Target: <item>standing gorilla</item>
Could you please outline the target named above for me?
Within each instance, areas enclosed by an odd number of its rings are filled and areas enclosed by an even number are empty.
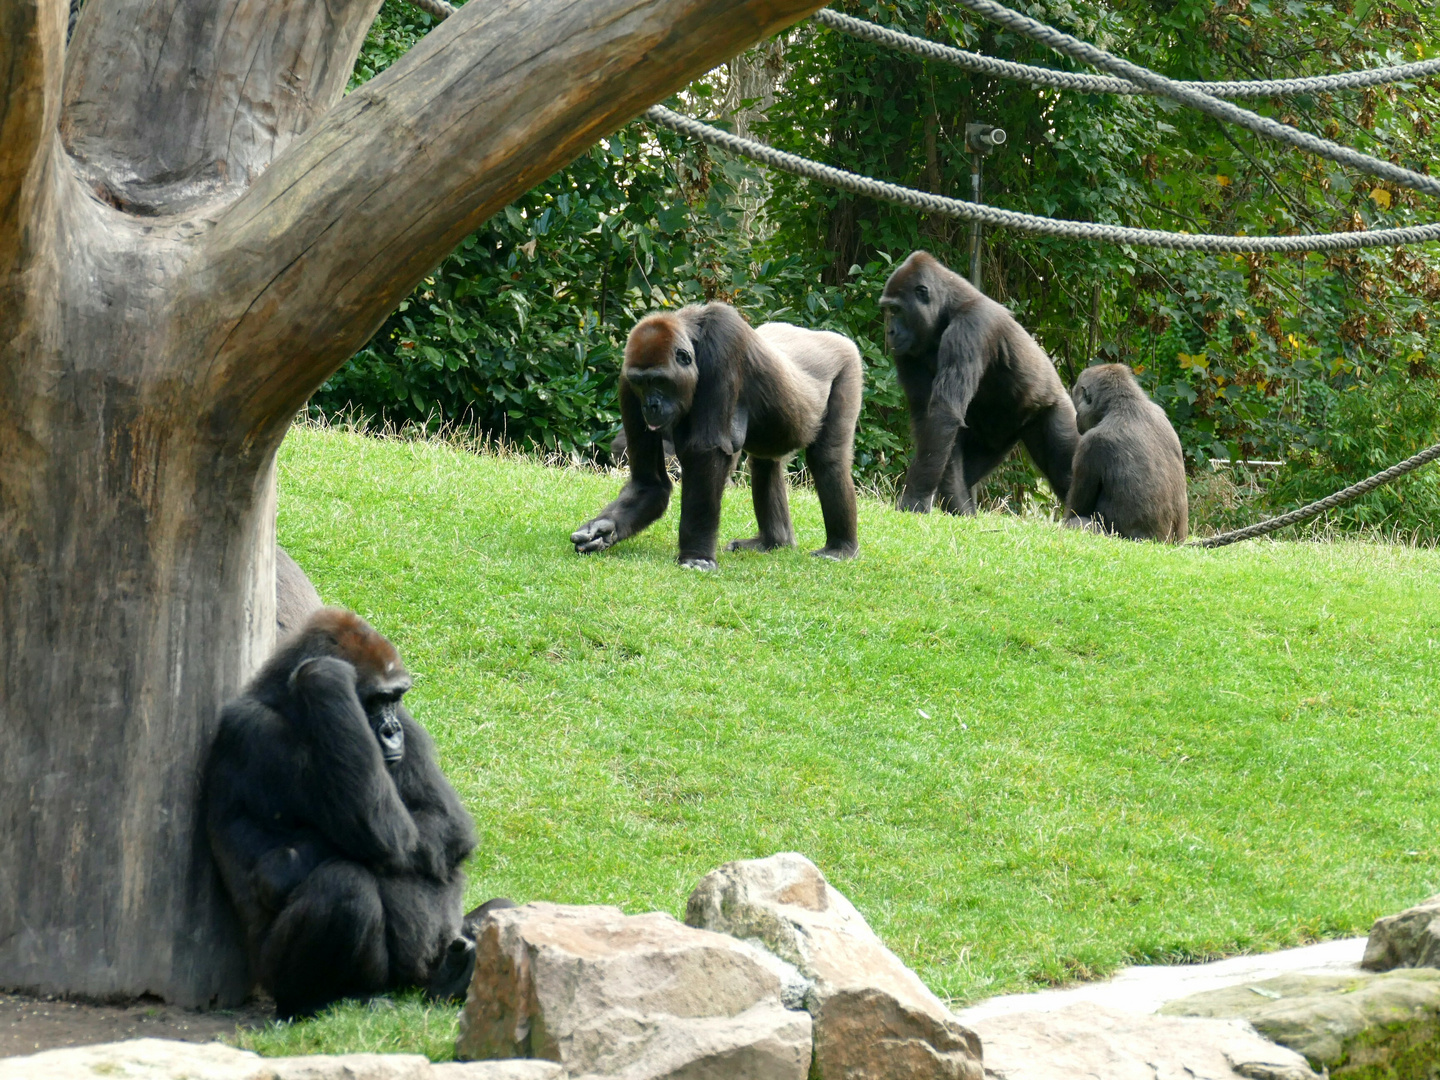
[[[886,340],[908,403],[915,449],[898,507],[927,513],[938,496],[938,508],[954,514],[975,514],[974,489],[1021,440],[1062,503],[1071,483],[1071,462],[1078,437],[1073,406],[1048,356],[1007,311],[924,251],[915,251],[889,276],[879,303],[885,313]]]
[[[252,970],[275,1001],[280,1018],[310,1015],[338,999],[409,985],[426,986],[436,997],[462,994],[474,962],[473,945],[461,936],[463,877],[459,866],[475,846],[474,826],[437,764],[432,740],[400,703],[412,681],[393,646],[353,612],[323,607],[265,665],[241,695],[226,706],[209,759],[204,791],[208,836],[224,882],[245,927]]]
[[[1089,367],[1078,378],[1072,391],[1081,435],[1074,457],[1073,480],[1066,506],[1066,524],[1075,527],[1093,526],[1131,539],[1145,538],[1178,542],[1188,534],[1187,488],[1181,445],[1163,410],[1146,396],[1125,364],[1107,364]]]
[[[726,549],[766,551],[795,544],[788,504],[784,462],[802,447],[814,479],[826,529],[826,546],[812,554],[837,559],[852,558],[858,550],[855,494],[851,472],[854,433],[861,402],[861,365],[857,347],[841,335],[770,322],[753,330],[731,306],[718,302],[645,317],[631,331],[626,346],[619,393],[631,477],[617,498],[570,536],[578,553],[598,552],[643,530],[666,511],[672,486],[664,462],[664,442],[672,439],[682,474],[679,563],[686,568],[714,570],[722,493],[743,449],[749,457],[758,536],[729,542]]]

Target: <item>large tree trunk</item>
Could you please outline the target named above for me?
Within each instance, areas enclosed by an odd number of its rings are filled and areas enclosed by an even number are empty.
[[[488,0],[464,8],[383,75],[341,100],[346,78],[379,0],[87,0],[66,55],[67,0],[0,0],[0,987],[107,997],[152,993],[181,1004],[232,1004],[249,988],[238,934],[210,864],[196,810],[201,765],[220,707],[273,645],[274,454],[296,409],[469,230],[647,106],[713,65],[819,7],[816,0]]]

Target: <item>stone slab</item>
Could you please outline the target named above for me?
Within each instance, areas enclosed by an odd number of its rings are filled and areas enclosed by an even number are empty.
[[[1054,1011],[996,1015],[973,1025],[983,1044],[986,1080],[1319,1080],[1301,1055],[1262,1038],[1245,1021],[1171,1017],[1140,1014],[1087,1002],[1078,1002]]]

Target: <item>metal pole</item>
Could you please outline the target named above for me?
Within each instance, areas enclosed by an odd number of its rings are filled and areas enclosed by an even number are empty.
[[[1007,141],[1005,130],[987,124],[967,123],[966,128],[966,143],[972,154],[972,201],[978,204],[982,202],[982,158]],[[982,225],[978,219],[971,223],[970,281],[975,288],[983,292],[982,273]]]
[[[982,238],[982,225],[978,219],[971,222],[970,282],[978,290],[983,291],[981,264]],[[978,204],[982,201],[982,155],[975,151],[972,155],[971,179],[972,183],[972,201]]]

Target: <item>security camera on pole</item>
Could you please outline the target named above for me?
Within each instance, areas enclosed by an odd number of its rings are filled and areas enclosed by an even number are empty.
[[[1002,128],[980,123],[968,123],[965,130],[966,144],[971,153],[972,163],[971,177],[972,181],[972,201],[979,204],[982,200],[982,159],[999,146],[1003,145],[1008,137]],[[981,269],[981,248],[982,226],[978,219],[972,222],[970,268],[970,280],[975,287],[983,292]]]

